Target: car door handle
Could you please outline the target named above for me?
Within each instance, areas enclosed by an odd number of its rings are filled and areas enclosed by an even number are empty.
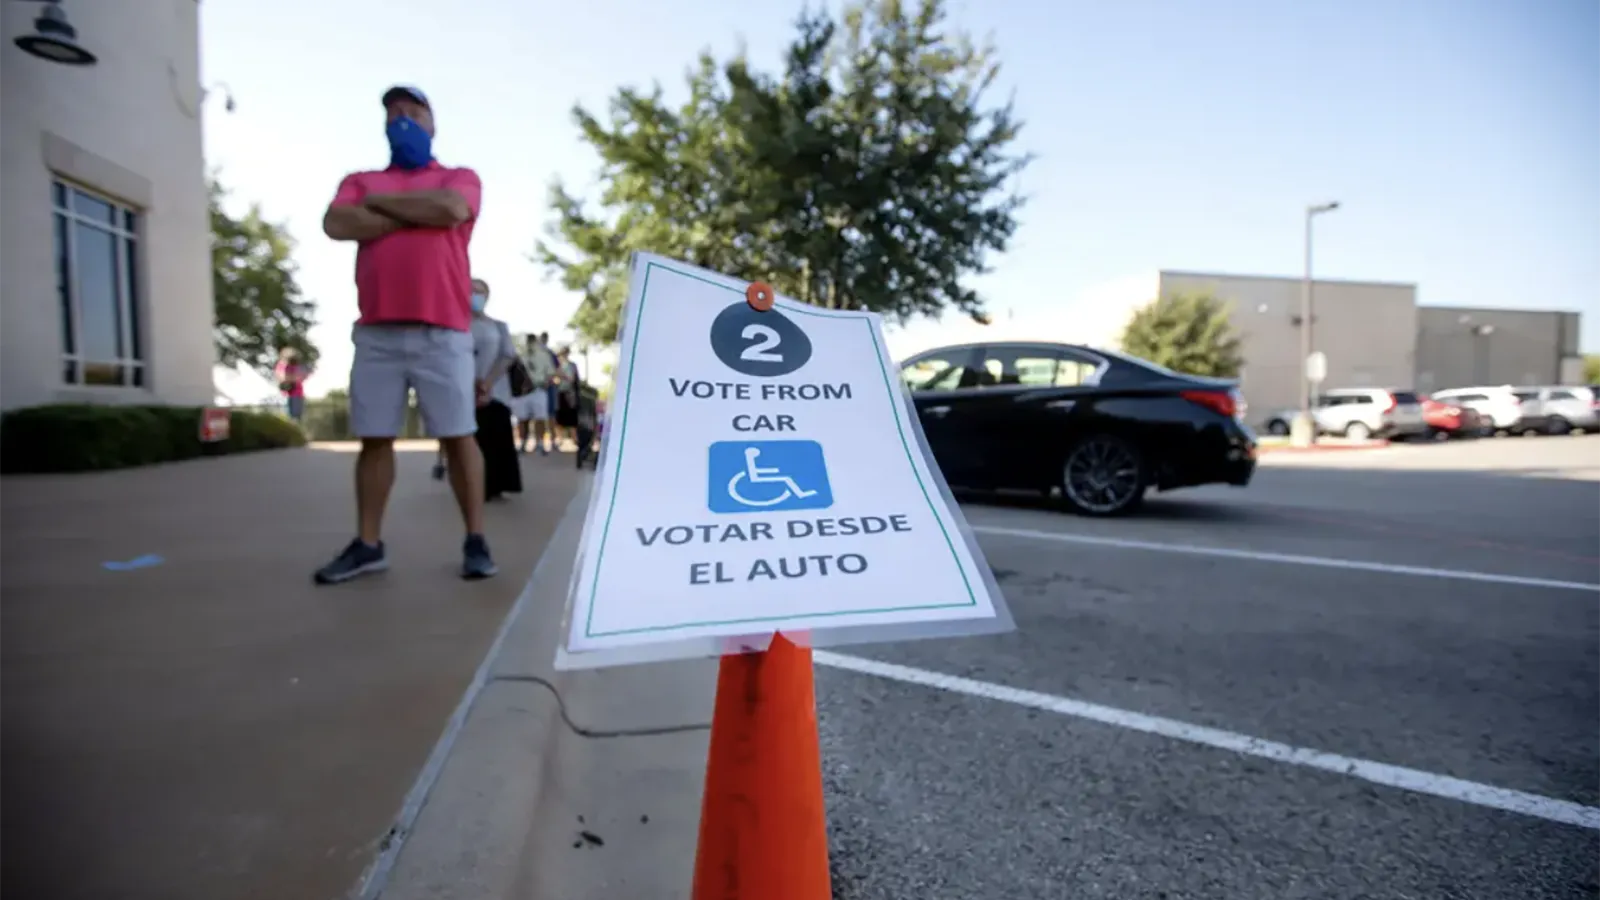
[[[927,414],[938,418],[942,418],[950,412],[951,407],[947,405],[926,407],[923,411]]]

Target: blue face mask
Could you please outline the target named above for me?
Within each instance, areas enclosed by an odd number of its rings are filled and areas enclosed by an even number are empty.
[[[482,312],[486,305],[487,301],[487,295],[475,292],[471,296],[471,307],[474,312]]]
[[[433,160],[431,149],[431,137],[419,123],[409,117],[401,116],[388,123],[386,130],[387,137],[391,150],[391,164],[403,169],[420,169]]]

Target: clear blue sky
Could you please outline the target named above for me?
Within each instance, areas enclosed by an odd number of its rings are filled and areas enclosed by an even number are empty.
[[[1232,0],[1126,0],[1120,3],[1007,0],[954,4],[954,22],[997,43],[1004,65],[1002,81],[1027,123],[1020,143],[1039,156],[1021,182],[1031,199],[1014,245],[980,283],[998,312],[1072,314],[1102,285],[1163,268],[1297,275],[1301,264],[1301,217],[1307,203],[1336,198],[1344,208],[1318,221],[1317,272],[1321,277],[1415,282],[1423,304],[1579,309],[1586,350],[1600,350],[1600,5],[1592,0]],[[350,250],[322,239],[317,222],[343,172],[386,162],[378,95],[391,82],[415,83],[429,92],[437,111],[439,157],[479,169],[486,203],[474,247],[474,265],[495,287],[494,310],[517,327],[561,330],[575,302],[525,259],[546,219],[545,186],[558,174],[579,188],[592,183],[594,160],[578,140],[568,112],[575,101],[598,110],[619,84],[681,86],[683,70],[703,47],[725,55],[743,42],[759,65],[775,62],[802,4],[785,0],[701,0],[689,5],[610,0],[563,4],[491,0],[455,4],[426,0],[279,0],[203,5],[205,80],[226,83],[239,104],[232,116],[214,99],[207,109],[207,152],[240,202],[258,201],[301,240],[302,285],[319,303],[326,387],[343,383],[354,307]],[[937,341],[942,325],[912,328],[917,344]]]

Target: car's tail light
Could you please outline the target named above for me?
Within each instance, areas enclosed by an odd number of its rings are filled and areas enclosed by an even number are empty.
[[[1197,390],[1179,392],[1184,399],[1210,409],[1226,417],[1233,418],[1239,414],[1241,403],[1235,392],[1231,391]]]
[[[1386,413],[1395,409],[1398,405],[1396,397],[1391,393],[1386,393],[1387,403],[1383,411]]]

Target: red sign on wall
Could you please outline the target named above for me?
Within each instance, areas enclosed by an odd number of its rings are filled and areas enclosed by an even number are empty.
[[[215,407],[207,407],[202,410],[199,433],[200,442],[210,443],[228,440],[230,433],[230,413],[227,408]]]

